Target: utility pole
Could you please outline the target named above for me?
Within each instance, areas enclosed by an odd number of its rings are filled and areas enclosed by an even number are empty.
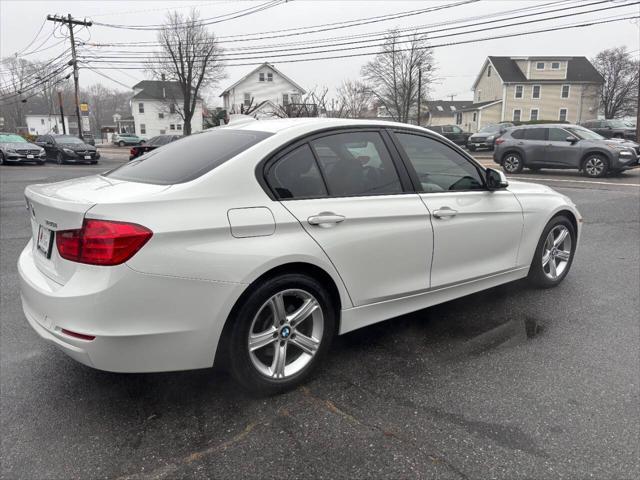
[[[67,135],[66,134],[66,129],[64,115],[63,107],[62,92],[58,90],[58,96],[60,113],[62,124],[63,134]]]
[[[72,56],[73,73],[75,94],[75,103],[76,117],[78,128],[78,135],[80,139],[84,141],[81,121],[79,101],[79,77],[73,28],[74,25],[80,25],[88,27],[93,25],[91,21],[81,20],[74,20],[70,13],[66,18],[62,16],[54,15],[48,15],[46,20],[66,24],[70,32],[70,36]]]
[[[636,129],[636,141],[640,143],[640,61],[639,63],[639,74],[638,89],[637,108]]]
[[[418,76],[418,96],[417,117],[417,125],[420,126],[421,120],[421,98],[422,76],[422,72],[421,65],[419,65]]]

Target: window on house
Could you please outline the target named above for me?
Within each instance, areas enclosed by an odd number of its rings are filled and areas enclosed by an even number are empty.
[[[477,118],[477,112],[473,112],[472,121],[475,122],[476,122]]]
[[[282,95],[282,98],[283,106],[287,106],[289,103],[289,95],[285,93],[285,94]]]
[[[545,63],[543,62],[537,62],[536,65],[536,69],[539,70],[544,70],[545,68]]]
[[[273,73],[269,72],[268,74],[267,72],[267,81],[272,82],[273,80]]]
[[[561,98],[568,98],[570,94],[570,85],[563,85],[562,87],[561,94]]]
[[[540,99],[541,97],[541,89],[540,85],[534,85],[532,88],[532,98],[535,99]]]
[[[140,133],[142,134],[146,134],[146,125],[144,124],[140,124]]]
[[[490,64],[487,68],[487,77],[491,77],[492,70],[492,66]]]
[[[244,105],[245,107],[249,107],[251,103],[251,94],[249,93],[245,93],[244,96]]]
[[[559,121],[563,122],[567,121],[567,109],[565,108],[561,108],[559,112]]]
[[[514,109],[513,111],[513,115],[512,120],[515,122],[519,122],[521,119],[521,110],[519,109]]]
[[[138,109],[139,113],[144,113],[144,103],[139,103],[138,105]]]
[[[159,112],[158,114],[158,118],[160,119],[164,119],[164,114],[163,112]]]
[[[560,62],[552,62],[551,65],[551,69],[556,70],[560,69]]]
[[[299,94],[292,94],[291,97],[291,102],[295,104],[301,103],[301,98]]]
[[[537,121],[538,119],[538,114],[539,110],[537,109],[531,109],[530,112],[530,121]]]
[[[263,73],[259,73],[259,80],[260,82],[264,82],[265,80],[265,74]]]
[[[182,124],[177,124],[176,126],[177,130],[182,130]]]
[[[524,86],[522,85],[516,85],[515,88],[515,93],[514,97],[517,99],[519,99],[523,98],[523,92]]]
[[[459,111],[456,115],[456,124],[458,125],[462,124],[462,113],[460,112]]]
[[[444,109],[441,105],[437,105],[436,108],[438,111],[443,112],[444,110]]]
[[[175,124],[170,124],[169,129],[171,130],[175,130]]]
[[[164,129],[160,129],[159,132],[160,135],[166,134],[166,130]]]
[[[175,104],[170,104],[170,105],[169,109],[171,114],[175,114],[176,110],[176,108]]]
[[[41,119],[41,125],[44,125],[45,124],[45,120],[43,119]]]
[[[478,90],[477,93],[477,102],[480,102],[481,100],[481,90]]]

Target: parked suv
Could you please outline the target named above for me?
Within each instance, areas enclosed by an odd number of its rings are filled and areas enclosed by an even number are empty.
[[[117,133],[112,135],[112,143],[121,147],[128,145],[141,145],[146,142],[135,134],[122,133],[118,134]]]
[[[497,140],[493,156],[494,161],[502,166],[505,172],[510,174],[519,173],[525,167],[535,170],[545,168],[580,169],[587,177],[601,177],[610,172],[617,172],[630,168],[638,163],[639,145],[633,142],[607,139],[592,131],[580,126],[564,124],[547,124],[516,127],[510,130]]]
[[[472,152],[483,147],[489,150],[494,150],[496,140],[507,131],[507,129],[514,125],[511,123],[501,123],[499,124],[491,124],[484,127],[477,133],[470,136],[467,142],[467,148]]]
[[[592,120],[582,123],[583,126],[597,133],[606,138],[617,138],[635,140],[636,138],[636,131],[625,122],[622,120],[611,119],[607,120]]]
[[[465,132],[463,129],[456,125],[440,125],[436,126],[431,126],[425,127],[428,129],[442,135],[453,142],[459,145],[466,145],[468,139],[471,135],[471,132]]]

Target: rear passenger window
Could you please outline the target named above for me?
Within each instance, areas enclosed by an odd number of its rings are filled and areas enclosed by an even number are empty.
[[[511,137],[515,139],[524,139],[524,131],[523,129],[519,129],[517,130],[513,130],[515,131],[511,132]]]
[[[282,157],[269,169],[266,175],[267,181],[272,190],[277,195],[279,199],[297,199],[321,197],[326,196],[327,192],[323,181],[313,155],[309,146],[305,144]]]
[[[327,136],[313,141],[311,145],[314,151],[331,196],[375,195],[382,194],[390,194],[402,192],[400,181],[392,160],[379,133],[375,132],[351,132]]]
[[[543,128],[532,128],[530,129],[526,129],[524,130],[525,134],[525,139],[528,140],[545,140],[545,129]]]

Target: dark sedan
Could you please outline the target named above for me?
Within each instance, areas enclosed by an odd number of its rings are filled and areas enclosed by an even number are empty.
[[[23,162],[31,162],[41,164],[45,163],[45,153],[43,149],[37,145],[28,142],[21,136],[16,134],[0,132],[0,164],[6,163]]]
[[[130,156],[129,160],[132,160],[148,152],[167,144],[179,139],[182,138],[182,135],[160,135],[152,138],[147,142],[143,145],[135,146],[130,149]]]
[[[428,129],[442,135],[446,138],[450,140],[454,143],[460,145],[466,145],[469,137],[471,136],[471,132],[465,132],[463,129],[456,125],[439,125],[435,126],[431,126],[425,127]]]
[[[70,135],[42,135],[38,136],[35,143],[45,149],[47,160],[51,160],[55,161],[59,164],[70,163],[87,163],[96,164],[101,155],[94,146],[87,144],[78,138]]]
[[[501,123],[499,124],[491,124],[484,127],[478,132],[469,137],[467,144],[467,148],[471,151],[476,151],[474,150],[485,148],[489,150],[493,150],[495,146],[495,141],[506,132],[508,128],[514,125],[511,123]]]

